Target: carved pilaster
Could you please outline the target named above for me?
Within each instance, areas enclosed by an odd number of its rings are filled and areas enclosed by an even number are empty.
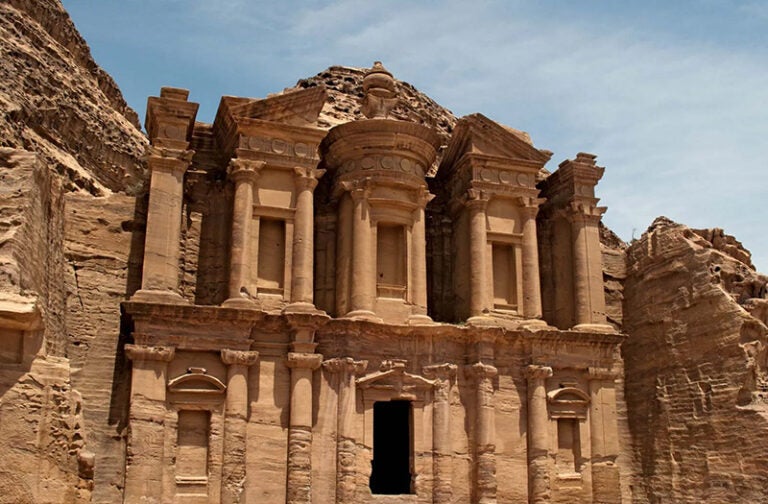
[[[322,364],[322,355],[314,353],[298,352],[288,352],[286,364],[291,370],[291,403],[289,426],[287,486],[287,504],[309,504],[311,500],[311,466],[312,416],[312,373]],[[315,344],[305,343],[304,346]]]
[[[615,382],[619,375],[617,369],[601,367],[590,367],[588,371],[590,396],[589,415],[591,450],[591,466],[593,498],[594,502],[619,502],[621,492],[619,484],[619,470],[616,460],[618,456],[619,448]]]
[[[481,362],[464,367],[467,376],[475,381],[476,389],[476,406],[475,447],[475,467],[478,502],[485,503],[495,503],[497,488],[495,450],[495,420],[494,389],[493,380],[499,372],[495,366]]]
[[[352,427],[355,413],[356,396],[355,377],[364,373],[367,367],[368,362],[364,360],[358,361],[351,358],[335,358],[323,362],[323,367],[338,377],[337,446],[336,491],[336,503],[343,504],[352,504],[356,502],[356,486],[357,473],[356,469],[357,445]]]
[[[528,381],[528,428],[529,498],[531,503],[541,503],[550,502],[551,494],[548,453],[549,441],[549,431],[547,407],[546,380],[554,374],[551,367],[540,365],[531,365],[526,368],[526,374]]]
[[[475,317],[486,314],[490,311],[487,278],[487,234],[486,213],[489,195],[476,189],[468,189],[466,204],[469,212],[470,235],[470,316]]]
[[[260,353],[254,351],[247,351],[224,349],[221,353],[221,360],[228,365],[228,374],[226,405],[226,415],[224,421],[224,450],[222,462],[221,504],[233,504],[246,502],[245,490],[246,486],[246,448],[248,405],[248,368],[257,362]]]
[[[424,376],[435,380],[433,410],[433,474],[434,478],[433,495],[433,502],[440,504],[452,502],[452,452],[450,440],[450,402],[451,388],[456,378],[457,366],[453,364],[447,363],[427,366],[423,369]]]

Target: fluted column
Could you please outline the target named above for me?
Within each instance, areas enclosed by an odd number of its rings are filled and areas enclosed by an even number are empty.
[[[538,204],[544,200],[532,199],[523,207],[522,268],[523,294],[523,316],[528,319],[540,319],[542,315],[542,308],[538,250],[536,220],[539,208]]]
[[[613,369],[589,367],[589,378],[590,402],[589,409],[591,456],[592,490],[594,502],[621,502],[621,491],[619,481],[619,469],[616,462],[619,452],[618,429],[616,410],[615,381],[618,375]]]
[[[425,188],[421,188],[418,198],[418,207],[414,212],[414,219],[412,229],[410,259],[412,264],[411,277],[409,284],[410,298],[413,304],[412,313],[409,319],[409,324],[430,323],[432,320],[427,314],[427,273],[426,250],[426,220],[425,208],[427,203],[435,197]]]
[[[357,502],[356,497],[357,478],[356,465],[356,441],[354,437],[353,424],[355,416],[356,396],[355,377],[364,373],[367,366],[367,360],[357,361],[351,358],[335,358],[322,363],[328,371],[338,376],[337,442],[336,465],[336,504],[353,504]]]
[[[302,352],[288,352],[287,365],[291,370],[291,389],[288,450],[287,485],[286,504],[309,504],[311,500],[311,454],[312,432],[312,379],[313,371],[321,365],[322,355],[314,353]],[[304,344],[308,346],[315,344]]]
[[[467,366],[466,371],[469,377],[474,379],[476,388],[476,417],[474,446],[475,456],[476,491],[476,504],[495,504],[497,488],[495,450],[495,413],[493,380],[497,373],[497,369],[493,366],[482,362]]]
[[[314,233],[314,201],[313,192],[318,183],[318,180],[326,171],[309,168],[298,168],[294,169],[296,174],[295,181],[297,194],[294,227],[292,272],[291,279],[291,309],[314,310],[313,293],[313,261],[314,247],[313,243]]]
[[[457,366],[453,364],[438,364],[424,367],[424,376],[435,380],[433,408],[433,500],[434,504],[446,504],[452,502],[452,454],[450,434],[450,406],[451,388],[456,376]]]
[[[150,174],[150,182],[141,289],[134,294],[134,300],[141,301],[171,303],[185,303],[179,292],[179,266],[184,175],[191,162],[194,151],[150,147],[147,161]]]
[[[591,330],[598,326],[610,328],[606,323],[605,304],[599,233],[599,220],[602,212],[600,208],[590,208],[573,202],[568,215],[572,228],[571,232],[572,238],[575,317],[576,329],[584,329]]]
[[[250,297],[248,288],[253,286],[249,285],[251,277],[251,267],[250,260],[252,256],[251,246],[252,242],[251,233],[253,222],[253,202],[255,185],[262,169],[266,164],[262,161],[256,161],[237,159],[231,159],[229,167],[229,175],[235,184],[235,190],[232,223],[229,289],[229,298],[224,304],[228,306],[254,307],[254,300]],[[255,290],[252,295],[256,295]]]
[[[352,247],[352,266],[350,304],[350,311],[345,317],[356,317],[368,319],[378,319],[373,311],[376,293],[375,262],[375,254],[372,240],[373,234],[370,218],[368,199],[370,191],[366,184],[357,184],[349,189],[353,204],[352,221],[353,238]]]
[[[481,316],[488,313],[490,309],[488,305],[488,291],[490,287],[487,283],[487,239],[486,212],[488,201],[488,196],[475,189],[469,189],[466,203],[469,213],[470,241],[470,317]]]
[[[249,367],[257,362],[259,354],[254,351],[241,351],[225,349],[221,351],[221,359],[228,366],[227,371],[226,413],[224,421],[224,450],[222,464],[222,476],[221,499],[222,504],[233,504],[248,502],[245,494],[246,484],[246,472],[245,468],[247,443],[246,438],[248,411],[248,381]]]
[[[529,365],[526,370],[528,382],[528,459],[529,503],[550,503],[551,493],[549,470],[549,424],[547,408],[547,402],[546,379],[552,376],[553,372],[551,367],[536,365]]]
[[[166,406],[167,365],[174,357],[175,351],[174,347],[148,346],[126,344],[125,349],[127,357],[133,361],[130,408],[129,431],[124,498],[125,504],[158,504],[163,502],[163,468],[168,463],[164,451],[164,437]]]

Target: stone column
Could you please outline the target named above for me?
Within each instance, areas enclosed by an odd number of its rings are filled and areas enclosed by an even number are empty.
[[[529,469],[528,478],[530,503],[550,503],[551,493],[549,470],[549,423],[547,405],[546,379],[552,376],[553,372],[551,367],[537,365],[531,365],[526,368],[528,383],[528,458]]]
[[[312,431],[312,379],[313,371],[321,365],[323,355],[307,352],[288,352],[287,365],[291,370],[291,390],[288,444],[287,491],[286,504],[311,504],[311,453]],[[314,344],[305,343],[301,346],[314,348]]]
[[[433,502],[437,504],[447,504],[452,502],[452,453],[450,433],[450,406],[451,388],[456,376],[457,366],[453,364],[438,364],[424,367],[424,375],[436,381],[434,390],[433,417]]]
[[[313,301],[314,293],[313,281],[314,225],[314,207],[313,192],[318,183],[318,180],[326,171],[309,168],[298,168],[294,168],[296,175],[295,181],[297,194],[294,226],[292,271],[291,276],[291,301],[290,310],[315,310]]]
[[[235,189],[232,224],[229,289],[229,298],[225,302],[225,306],[237,306],[247,308],[254,308],[254,301],[249,294],[248,287],[254,288],[250,285],[252,250],[251,228],[253,223],[253,207],[255,184],[266,162],[237,159],[231,159],[229,167],[229,175],[235,184]],[[255,296],[257,292],[252,292],[251,295]]]
[[[248,412],[248,381],[249,367],[257,362],[259,354],[254,351],[241,351],[225,349],[221,351],[221,359],[228,366],[227,375],[226,410],[224,422],[224,450],[222,464],[221,504],[233,504],[246,502],[245,490],[246,473],[245,469],[247,444],[246,435]]]
[[[336,465],[336,504],[353,504],[357,502],[356,495],[356,481],[357,477],[356,466],[356,441],[354,437],[353,424],[355,418],[356,394],[355,376],[363,374],[367,366],[367,361],[356,361],[351,358],[335,358],[323,363],[327,370],[338,376],[337,442]]]
[[[408,322],[412,324],[429,323],[433,320],[427,315],[427,275],[426,252],[426,237],[425,208],[427,203],[435,197],[425,188],[421,188],[418,198],[418,207],[414,212],[414,219],[412,229],[410,260],[412,264],[412,277],[409,283],[409,288],[413,305],[412,313]]]
[[[470,317],[482,316],[489,313],[488,298],[488,291],[490,287],[487,283],[487,239],[486,212],[488,201],[488,196],[475,189],[469,189],[466,203],[469,213],[470,241]]]
[[[134,294],[133,299],[139,301],[171,303],[186,303],[178,292],[179,282],[179,266],[184,175],[191,162],[194,151],[150,147],[147,159],[150,176],[149,198],[145,239],[142,281],[142,288]]]
[[[542,315],[542,308],[538,250],[537,236],[536,217],[539,209],[538,205],[541,200],[531,199],[522,209],[523,216],[522,261],[523,298],[522,307],[523,316],[527,319],[540,319]]]
[[[497,374],[497,369],[493,366],[482,362],[478,362],[466,368],[468,376],[475,380],[476,388],[475,454],[476,488],[476,503],[481,504],[495,504],[497,487],[495,452],[495,413],[493,379]]]
[[[146,346],[127,344],[125,350],[128,358],[133,361],[129,426],[129,431],[124,498],[125,504],[157,504],[164,502],[163,489],[163,468],[169,463],[164,452],[164,437],[166,406],[167,365],[174,357],[175,351],[174,347]]]
[[[352,249],[352,271],[351,280],[350,311],[345,317],[356,317],[366,319],[378,320],[373,311],[376,294],[375,259],[374,244],[372,243],[373,231],[371,225],[368,198],[370,189],[363,184],[357,184],[349,191],[353,202],[352,223],[353,232]]]
[[[594,502],[616,503],[621,502],[621,494],[619,468],[616,462],[619,451],[615,388],[616,373],[613,369],[589,367],[589,380],[590,400],[589,413],[591,453],[592,492]]]
[[[604,327],[611,328],[606,324],[605,305],[598,224],[600,220],[600,214],[599,209],[593,209],[594,213],[589,209],[573,202],[568,216],[572,227],[572,239],[575,319],[576,329],[592,330],[598,328]]]
[[[335,306],[336,312],[336,316],[342,316],[351,311],[349,306],[351,287],[352,239],[351,233],[352,227],[353,202],[351,196],[342,193],[339,198],[338,219],[336,229],[337,239],[336,258]]]

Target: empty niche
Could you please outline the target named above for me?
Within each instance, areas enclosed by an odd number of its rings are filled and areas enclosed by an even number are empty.
[[[562,474],[579,473],[580,445],[579,422],[578,418],[559,418],[557,421],[557,432],[558,450],[556,459],[557,461],[558,472]]]
[[[283,295],[284,286],[285,254],[285,221],[279,220],[260,218],[258,253],[258,291],[262,293]]]
[[[502,309],[517,309],[517,264],[516,251],[514,245],[505,243],[492,243],[492,250],[493,280],[494,307]]]
[[[24,332],[20,330],[10,329],[0,329],[0,364],[17,364],[22,362],[23,356],[23,350]]]
[[[389,495],[413,493],[412,480],[412,453],[413,449],[412,428],[412,411],[410,401],[396,400],[394,401],[379,401],[374,403],[373,436],[373,455],[370,488],[372,493]]]
[[[406,290],[406,245],[405,226],[399,225],[379,224],[377,228],[377,293],[379,297],[404,299]]]
[[[210,412],[194,410],[180,410],[178,416],[178,429],[176,471],[177,483],[207,483]]]

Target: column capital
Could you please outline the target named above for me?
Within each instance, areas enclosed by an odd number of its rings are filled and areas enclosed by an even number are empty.
[[[567,206],[564,210],[567,219],[572,222],[595,223],[599,222],[608,207],[597,207],[597,198],[583,199],[579,198],[579,199],[574,198],[568,202]]]
[[[428,378],[442,380],[452,380],[456,377],[457,371],[457,365],[450,363],[444,363],[442,364],[434,364],[423,367],[423,374]]]
[[[435,197],[435,195],[431,193],[427,187],[422,186],[417,189],[416,198],[417,202],[421,207],[425,207],[428,202],[432,201]]]
[[[546,202],[546,198],[542,198],[528,197],[523,196],[515,199],[519,207],[521,207],[524,212],[528,217],[535,218],[539,211],[540,206]]]
[[[125,351],[128,358],[134,361],[155,361],[170,362],[175,357],[175,347],[161,346],[150,346],[130,344],[125,344]]]
[[[495,366],[481,362],[479,362],[465,366],[464,370],[466,375],[477,380],[493,379],[498,374],[498,370]]]
[[[321,364],[325,369],[332,373],[343,373],[353,375],[360,375],[364,373],[367,368],[368,362],[367,360],[355,360],[351,357],[341,358],[336,357],[325,361]]]
[[[613,368],[601,367],[588,367],[589,380],[604,381],[612,381],[616,380],[619,376],[619,371]]]
[[[293,369],[295,368],[308,369],[315,370],[321,366],[323,357],[321,354],[312,353],[288,352],[286,366]]]
[[[544,379],[549,378],[553,376],[553,370],[551,367],[542,365],[530,365],[525,368],[525,372],[526,376],[529,380],[540,379]]]
[[[369,197],[372,189],[372,180],[369,176],[363,179],[344,181],[340,183],[340,187],[344,190],[347,191],[355,202],[361,201]]]
[[[297,166],[293,168],[295,176],[295,183],[297,190],[304,190],[306,189],[312,191],[317,185],[319,180],[326,172],[326,170],[311,167]]]
[[[471,188],[467,190],[465,201],[465,204],[468,208],[473,209],[485,211],[488,203],[490,199],[490,195],[486,192],[475,188]]]
[[[239,365],[250,366],[256,363],[260,353],[256,351],[246,351],[223,349],[220,354],[223,362],[228,365]]]
[[[147,154],[144,157],[150,171],[153,172],[157,171],[166,172],[176,175],[181,174],[182,176],[191,163],[194,152],[193,150],[180,150],[149,146],[147,150]]]
[[[253,160],[236,158],[232,158],[229,163],[227,171],[230,178],[236,182],[244,181],[247,182],[253,182],[258,180],[261,171],[266,165],[266,161]]]

